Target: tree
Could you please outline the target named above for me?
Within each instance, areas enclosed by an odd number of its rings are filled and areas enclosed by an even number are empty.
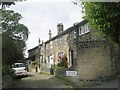
[[[14,40],[10,37],[6,36],[5,36],[1,39],[3,39],[2,46],[2,57],[3,55],[2,60],[3,60],[2,64],[5,65],[10,65],[14,63],[15,62],[19,61],[19,59],[23,58],[22,52],[19,51],[16,45]]]
[[[20,2],[23,1],[23,0],[13,0],[7,1],[9,0],[4,0],[0,2],[0,5],[2,5],[2,9],[6,9],[4,8],[8,7],[12,5],[15,5],[15,2],[20,1]],[[25,1],[27,0],[24,0]]]
[[[3,64],[11,64],[13,63],[21,60],[24,59],[24,53],[23,53],[25,49],[26,45],[25,43],[28,38],[29,32],[27,27],[20,23],[19,24],[19,20],[23,17],[18,13],[16,13],[12,10],[2,10],[2,36],[3,44],[2,42],[3,46],[2,48],[3,54],[3,59],[2,57]]]
[[[2,34],[5,35],[3,34],[8,35],[17,39],[18,37],[18,39],[21,38],[22,40],[26,40],[28,37],[28,31],[27,27],[22,24],[19,23],[19,22],[22,17],[19,13],[14,13],[14,11],[12,10],[2,10],[2,30],[3,28]]]
[[[99,31],[105,34],[109,39],[118,44],[119,42],[119,36],[120,26],[119,28],[120,22],[120,2],[86,2],[82,3],[84,14],[85,12],[85,16],[84,18],[88,20],[92,28],[94,28],[94,29]],[[77,3],[80,3],[80,0],[77,0]]]

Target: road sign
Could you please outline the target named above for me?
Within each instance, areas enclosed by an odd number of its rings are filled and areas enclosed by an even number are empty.
[[[66,76],[73,76],[73,77],[77,76],[77,71],[66,71]]]

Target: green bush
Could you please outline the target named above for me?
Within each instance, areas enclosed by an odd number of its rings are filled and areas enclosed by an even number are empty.
[[[0,75],[2,75],[2,67],[0,67]]]
[[[13,74],[15,71],[11,68],[7,66],[3,66],[2,69],[2,75],[13,75]]]
[[[59,67],[65,66],[64,65],[64,61],[62,59],[61,62],[56,65]]]
[[[37,61],[32,61],[32,65],[34,66],[39,64],[38,63]]]
[[[61,57],[60,63],[57,64],[58,67],[62,67],[67,68],[67,57],[65,55],[62,59]]]

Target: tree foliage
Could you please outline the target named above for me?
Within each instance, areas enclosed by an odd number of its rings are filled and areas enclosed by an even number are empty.
[[[98,3],[84,3],[85,13],[86,16],[84,17],[88,19],[95,29],[96,29],[106,34],[106,36],[112,40],[113,41],[117,43],[119,42],[119,36],[120,26],[119,28],[120,22],[120,2],[98,2],[100,3],[96,2]]]
[[[17,40],[17,39],[26,40],[28,37],[28,31],[27,27],[22,24],[19,23],[19,22],[22,17],[19,13],[14,13],[14,11],[12,10],[2,10],[2,27],[3,31],[2,34],[4,35],[8,35],[12,37]]]
[[[116,43],[119,43],[119,37],[120,25],[119,27],[120,23],[120,2],[84,2],[83,4],[82,2],[83,9],[85,16],[84,18],[88,20],[92,27],[97,30],[104,33],[108,38]],[[77,0],[77,3],[81,3],[79,1]]]
[[[26,45],[25,42],[28,38],[28,36],[29,32],[27,27],[20,23],[19,24],[19,20],[23,17],[18,13],[16,13],[12,10],[2,10],[2,42],[3,40],[2,47],[3,45],[2,50],[3,51],[2,54],[3,52],[2,57],[3,57],[2,60],[3,64],[8,65],[21,60],[24,58],[24,53],[23,53],[25,49]]]
[[[8,0],[10,1],[6,0],[2,0],[0,3],[1,6],[2,4],[2,9],[3,9],[12,5],[15,5],[15,2],[21,1],[19,2],[23,1],[27,1],[25,0]]]
[[[2,48],[2,61],[3,59],[2,64],[5,65],[10,65],[14,63],[15,62],[20,61],[18,60],[23,58],[23,56],[21,51],[19,51],[19,50],[15,43],[15,42],[11,37],[5,36],[3,37]]]

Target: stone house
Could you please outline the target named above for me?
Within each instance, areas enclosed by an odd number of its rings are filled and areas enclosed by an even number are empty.
[[[78,72],[78,74],[75,78],[79,80],[87,80],[96,79],[102,77],[108,77],[115,74],[115,68],[114,61],[111,60],[111,56],[110,47],[109,41],[104,37],[106,36],[102,36],[96,33],[95,30],[93,30],[91,29],[87,20],[83,20],[82,22],[74,24],[74,25],[66,30],[64,30],[64,27],[62,23],[59,23],[57,26],[57,35],[53,37],[52,36],[51,30],[49,30],[49,40],[45,42],[44,42],[35,48],[32,49],[28,51],[29,53],[29,58],[31,55],[30,53],[34,52],[35,56],[39,58],[41,65],[43,71],[49,71],[50,68],[52,64],[52,66],[56,66],[59,62],[61,58],[66,57],[67,66],[69,70],[74,70]],[[37,51],[38,48],[40,50],[40,54],[39,55]],[[39,56],[40,55],[40,58]]]
[[[26,61],[27,61],[28,69],[28,71],[35,72],[40,72],[40,54],[39,50],[40,52],[39,45],[37,46],[35,47],[29,50],[28,49],[29,56]],[[43,45],[41,44],[40,44],[41,47]]]

